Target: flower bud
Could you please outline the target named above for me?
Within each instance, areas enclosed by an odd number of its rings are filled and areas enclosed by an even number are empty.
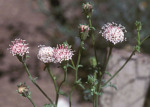
[[[142,25],[140,21],[136,21],[135,26],[136,24],[137,30],[138,31],[140,31],[142,29]]]
[[[85,25],[79,25],[79,36],[82,42],[83,41],[89,36],[89,26]]]
[[[17,92],[22,96],[26,97],[30,95],[29,89],[26,84],[27,83],[22,84],[21,82],[17,87],[18,87]]]
[[[83,5],[83,12],[87,17],[87,18],[91,17],[91,16],[93,9],[93,5],[88,2],[84,4]]]
[[[90,60],[90,64],[94,69],[97,65],[96,58],[95,57],[91,57]]]

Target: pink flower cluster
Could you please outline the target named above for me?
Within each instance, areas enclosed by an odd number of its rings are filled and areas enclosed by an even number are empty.
[[[62,61],[66,61],[71,59],[73,55],[73,51],[66,45],[64,47],[63,43],[62,45],[57,45],[57,47],[56,48],[41,46],[43,47],[40,47],[39,51],[37,56],[39,60],[40,59],[42,62],[47,63],[52,62],[57,63],[61,63]]]
[[[82,32],[89,31],[89,26],[85,25],[80,25],[79,27],[79,31]]]
[[[10,46],[9,51],[10,49],[10,54],[11,52],[14,57],[16,55],[23,56],[28,53],[29,53],[29,49],[28,44],[25,44],[25,40],[19,39],[15,39],[15,41],[12,41],[12,45],[8,45]]]
[[[54,55],[54,48],[51,47],[39,46],[40,48],[37,56],[39,60],[40,60],[45,63],[54,62],[54,58],[55,60]]]
[[[102,32],[101,30],[100,32],[105,39],[113,43],[114,45],[127,39],[124,37],[124,33],[128,31],[125,30],[125,27],[120,24],[118,26],[116,23],[112,22],[113,23],[109,23],[105,24],[102,28]]]
[[[64,47],[63,43],[62,45],[57,45],[57,48],[54,49],[54,55],[55,59],[54,63],[61,63],[62,61],[66,61],[72,59],[73,54],[74,55],[72,50],[66,45]]]

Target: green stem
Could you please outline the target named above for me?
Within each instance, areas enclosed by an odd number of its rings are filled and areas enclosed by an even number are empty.
[[[53,102],[47,95],[40,87],[32,77],[25,62],[22,61],[22,63],[26,70],[26,74],[27,73],[29,78],[32,82],[41,92],[53,105]]]
[[[50,69],[48,65],[47,68],[47,69],[50,76],[51,77],[54,84],[55,89],[56,93],[56,98],[55,103],[57,107],[59,93],[58,91],[58,87],[54,77],[53,74],[52,74]]]
[[[104,73],[107,67],[110,57],[112,52],[113,46],[108,47],[110,48],[109,51],[109,52],[106,62],[104,66],[103,73]]]
[[[132,57],[135,53],[136,51],[137,50],[133,50],[133,51],[129,57],[126,61],[116,73],[103,85],[103,87],[107,84],[120,72],[128,62]]]
[[[100,85],[104,74],[108,64],[112,51],[113,47],[114,46],[110,44],[109,49],[108,57],[106,59],[106,63],[105,61],[104,67],[102,71],[102,74],[100,76],[99,83],[98,81],[97,91],[100,92],[101,86],[102,85]],[[96,95],[96,107],[98,107],[99,99],[98,95]]]
[[[70,93],[69,98],[69,107],[71,107],[71,98],[74,90],[76,86],[73,86],[73,87]]]
[[[150,36],[145,37],[141,42],[140,45],[142,45],[144,41],[150,38]]]
[[[32,104],[34,106],[32,107],[36,107],[35,103],[33,102],[30,96],[27,96],[27,97]]]
[[[95,37],[93,33],[93,28],[91,20],[91,17],[89,17],[88,20],[90,29],[90,33],[88,34],[90,34],[92,38],[92,42],[94,51],[94,53],[96,60],[96,61],[98,65],[98,60],[96,52],[95,41]],[[93,104],[94,102],[93,106],[95,107],[96,106],[97,107],[98,105],[98,95],[93,95],[94,98],[93,101],[94,99]],[[97,73],[94,73],[94,76],[96,77],[95,80],[97,77]]]
[[[93,33],[93,28],[91,20],[91,17],[89,17],[88,20],[90,29],[90,33],[89,33],[92,38],[92,42],[94,51],[94,53],[96,60],[96,61],[98,65],[98,60],[96,52],[95,41],[95,37]],[[93,95],[94,98],[93,101],[94,99],[93,104],[94,102],[93,106],[95,107],[96,106],[97,107],[98,105],[98,95]],[[96,77],[95,80],[97,77],[97,73],[94,73],[94,76]]]
[[[98,95],[94,94],[93,95],[93,107],[98,107]],[[93,75],[94,75],[94,79],[96,83],[97,80],[97,71],[95,71]],[[97,85],[96,88],[97,90]]]
[[[75,79],[74,83],[76,83],[78,79],[78,70],[81,57],[82,48],[83,46],[82,47],[83,41],[81,41],[80,46],[80,50],[79,50],[77,62],[76,67],[75,66],[73,60],[71,60],[72,64],[75,69]],[[71,98],[74,90],[76,86],[76,84],[72,87],[69,97],[69,103],[70,107],[71,107]]]
[[[93,96],[93,107],[95,107],[95,93]]]
[[[58,94],[60,91],[60,89],[64,82],[66,81],[67,77],[67,68],[65,72],[64,70],[64,79],[60,84],[58,88]],[[56,99],[57,99],[57,103],[59,98],[59,93]]]
[[[137,32],[138,38],[138,45],[139,47],[141,43],[140,42],[140,38],[139,31]]]
[[[72,67],[73,65],[74,69],[76,68],[74,63],[72,59],[71,58]]]
[[[92,27],[91,17],[88,18],[89,26],[90,27]]]
[[[96,52],[95,41],[95,37],[93,33],[93,28],[91,20],[91,17],[89,17],[88,20],[90,29],[90,33],[89,33],[92,37],[92,41],[94,52],[94,53],[96,60],[97,64],[98,64],[98,60]]]
[[[78,56],[77,64],[76,64],[75,77],[75,81],[77,81],[78,77],[78,68],[80,67],[78,67],[80,60],[81,55],[81,51],[80,49]]]

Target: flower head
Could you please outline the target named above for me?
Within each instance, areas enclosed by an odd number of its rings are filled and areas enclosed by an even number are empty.
[[[124,33],[128,31],[125,30],[125,27],[120,24],[118,26],[116,23],[112,22],[113,23],[108,23],[103,26],[101,31],[100,32],[105,39],[113,43],[114,45],[127,39],[124,37]]]
[[[40,48],[37,56],[39,60],[40,60],[45,63],[54,62],[55,58],[54,57],[54,48],[50,47],[40,46]]]
[[[92,13],[93,9],[93,5],[91,3],[87,2],[88,3],[83,4],[83,12],[86,16],[90,17]]]
[[[74,55],[72,50],[71,50],[69,46],[65,45],[61,44],[63,45],[57,45],[57,49],[56,47],[54,50],[55,61],[53,62],[57,63],[61,63],[62,61],[66,61],[72,59],[73,54]]]
[[[10,46],[9,51],[10,49],[10,54],[11,52],[13,56],[18,55],[19,56],[23,56],[28,53],[29,53],[29,49],[28,44],[25,44],[25,40],[19,39],[15,39],[15,41],[12,41],[12,45],[8,45]]]
[[[79,31],[82,32],[89,31],[89,26],[85,25],[80,25],[79,27]]]
[[[26,84],[27,83],[22,84],[21,82],[20,84],[16,86],[18,87],[17,91],[21,96],[28,97],[26,96],[30,95],[29,89]]]
[[[88,34],[90,29],[89,30],[89,26],[85,25],[79,25],[79,36],[82,41],[83,41],[90,35]]]

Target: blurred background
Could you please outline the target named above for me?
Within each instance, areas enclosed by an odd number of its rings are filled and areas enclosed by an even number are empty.
[[[127,41],[117,45],[114,50],[114,54],[111,59],[108,70],[113,72],[113,67],[117,67],[122,64],[129,55],[133,47],[136,43],[136,34],[135,21],[141,21],[143,26],[140,34],[142,39],[150,34],[150,11],[150,0],[0,0],[0,86],[0,107],[31,107],[30,103],[26,98],[20,97],[15,90],[17,89],[17,85],[21,82],[26,82],[30,87],[33,99],[38,106],[36,107],[41,107],[48,102],[45,98],[36,88],[30,81],[27,76],[24,69],[17,59],[17,58],[12,56],[7,49],[9,46],[10,42],[16,38],[20,38],[24,39],[28,42],[30,47],[30,51],[29,55],[30,57],[27,61],[28,66],[33,76],[38,78],[37,83],[53,98],[51,99],[55,99],[54,87],[51,80],[47,74],[47,72],[43,71],[44,65],[37,59],[38,45],[46,45],[55,46],[62,43],[66,41],[70,44],[75,51],[74,60],[76,59],[78,51],[80,40],[77,36],[78,36],[78,24],[87,24],[87,21],[85,17],[82,12],[82,4],[88,1],[94,5],[94,9],[92,17],[92,23],[95,28],[96,46],[98,54],[98,58],[100,62],[103,60],[104,56],[107,52],[107,48],[108,46],[107,42],[103,39],[99,33],[100,30],[103,25],[108,22],[114,22],[119,23],[126,27],[127,33],[126,32]],[[101,99],[101,107],[150,107],[150,86],[149,82],[150,76],[150,38],[142,46],[142,54],[137,54],[130,62],[124,70],[125,74],[124,73],[120,73],[116,80],[112,81],[118,86],[118,91],[109,89],[104,90],[104,95]],[[83,52],[82,61],[81,63],[86,66],[80,69],[79,73],[79,77],[83,78],[82,81],[84,84],[87,80],[87,75],[91,73],[89,69],[89,58],[94,55],[92,49],[92,45],[91,38],[88,38],[85,42],[85,47],[87,49]],[[73,96],[72,103],[73,101],[73,107],[91,107],[92,105],[90,100],[90,96],[86,95],[85,91],[78,87],[76,91]],[[63,78],[63,71],[55,64],[50,67],[58,78],[58,83],[60,83]],[[69,75],[68,84],[72,84],[74,77],[74,71],[68,71]],[[70,92],[70,87],[67,85],[67,86],[61,88],[66,92]],[[61,97],[65,101],[69,100],[65,97]],[[128,92],[132,94],[127,96],[126,96]]]

